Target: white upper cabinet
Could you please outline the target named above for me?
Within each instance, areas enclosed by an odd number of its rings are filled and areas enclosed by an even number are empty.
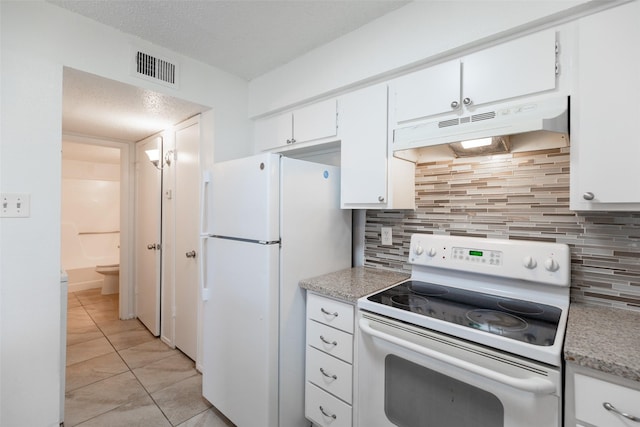
[[[640,38],[640,2],[634,1],[581,19],[578,23],[578,48],[575,71],[576,90],[571,99],[571,190],[570,207],[574,210],[640,210],[640,179],[637,174],[640,160],[640,52],[637,42]]]
[[[340,98],[341,177],[341,207],[346,208],[389,209],[414,209],[415,165],[410,162],[394,158],[388,145],[387,108],[387,84],[380,84],[356,91]]]
[[[395,115],[395,123],[400,124],[446,114],[463,115],[477,107],[526,95],[550,93],[556,89],[557,62],[556,35],[554,30],[547,30],[503,43],[468,55],[464,57],[439,64],[398,78],[391,82],[391,102]]]
[[[256,120],[254,128],[255,151],[259,152],[271,150],[278,151],[294,148],[295,144],[309,143],[308,146],[315,142],[321,143],[331,139],[335,140],[337,133],[337,103],[335,99],[331,99],[286,113],[265,119]]]
[[[395,96],[396,120],[399,123],[452,111],[458,110],[461,101],[460,97],[461,67],[459,60],[454,60],[427,68],[399,78],[392,82],[392,91]]]
[[[556,86],[556,35],[554,30],[549,30],[520,38],[465,56],[462,62],[462,105],[467,106],[478,106],[517,97],[541,93],[554,90]]]

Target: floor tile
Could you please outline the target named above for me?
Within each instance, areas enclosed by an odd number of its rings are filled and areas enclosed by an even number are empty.
[[[73,426],[105,413],[126,403],[144,397],[147,393],[130,371],[129,371],[66,393],[65,406],[65,427]]]
[[[67,346],[67,366],[94,358],[108,353],[115,352],[113,347],[105,337],[100,338],[85,342],[75,344]]]
[[[66,342],[67,346],[72,345],[79,343],[93,340],[99,338],[103,337],[103,334],[93,321],[89,323],[85,323],[75,322],[67,325],[67,340]]]
[[[159,339],[155,339],[155,340],[124,349],[119,352],[121,356],[129,367],[129,368],[134,369],[179,353],[178,350],[172,349]]]
[[[198,374],[193,361],[179,352],[171,356],[133,370],[134,375],[136,376],[146,390],[150,393],[160,390],[187,378]]]
[[[188,420],[180,424],[176,427],[234,427],[234,424],[229,421],[227,418],[212,407],[205,411]]]
[[[196,416],[211,406],[202,396],[202,376],[198,374],[151,394],[153,399],[173,425],[179,424]]]
[[[126,331],[130,330],[139,329],[146,330],[143,324],[137,319],[131,319],[129,320],[114,320],[102,321],[98,322],[98,326],[103,333],[107,336]]]
[[[80,424],[79,427],[112,427],[116,426],[137,427],[171,427],[171,424],[149,396],[147,395],[132,401]]]
[[[70,391],[105,379],[130,370],[118,354],[114,352],[71,365],[66,367],[66,391]]]
[[[156,339],[148,330],[144,329],[135,329],[114,334],[108,336],[108,339],[116,350],[120,350],[132,347],[143,343],[152,341]]]

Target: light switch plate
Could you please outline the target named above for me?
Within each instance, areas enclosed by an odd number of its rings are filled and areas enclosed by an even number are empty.
[[[0,196],[0,217],[30,217],[30,195],[23,193],[2,193]]]

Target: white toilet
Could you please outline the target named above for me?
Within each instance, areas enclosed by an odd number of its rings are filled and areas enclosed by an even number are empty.
[[[119,264],[114,264],[110,265],[96,265],[96,271],[104,276],[102,290],[102,295],[114,294],[119,292]]]

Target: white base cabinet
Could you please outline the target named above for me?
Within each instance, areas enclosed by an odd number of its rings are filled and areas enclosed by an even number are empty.
[[[571,363],[567,363],[565,423],[567,427],[579,426],[600,427],[624,427],[640,425],[640,387],[640,383],[629,380],[579,366]],[[636,417],[639,421],[634,421],[629,418]]]
[[[305,415],[315,426],[350,427],[352,423],[353,412],[352,408],[353,396],[353,360],[354,306],[343,302],[309,292],[307,293],[306,344]]]
[[[640,2],[633,1],[578,20],[578,35],[575,74],[575,92],[571,99],[571,180],[570,209],[575,210],[640,210],[640,187],[637,175],[637,166],[640,159],[640,144],[638,135],[640,131],[640,52],[637,42],[640,38]]]

